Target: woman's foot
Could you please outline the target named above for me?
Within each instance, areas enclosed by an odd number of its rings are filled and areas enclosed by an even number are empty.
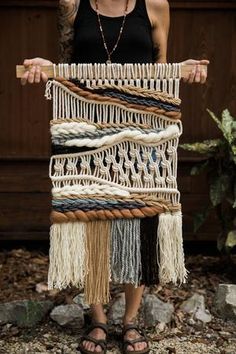
[[[132,284],[125,284],[125,292],[126,306],[125,313],[123,319],[123,323],[124,327],[123,334],[124,340],[127,341],[124,346],[125,348],[124,352],[131,352],[135,353],[136,351],[142,353],[147,352],[148,345],[146,339],[142,335],[142,333],[135,324],[138,311],[139,311],[140,306],[144,289],[144,285],[136,287]],[[128,326],[132,324],[133,328],[128,329]],[[129,341],[133,341],[133,344],[128,344],[128,340]]]
[[[148,353],[149,349],[148,342],[144,334],[136,325],[132,323],[127,323],[129,324],[124,325],[123,331],[124,349],[124,353],[130,352],[139,353]]]
[[[106,351],[106,339],[108,332],[106,323],[96,322],[94,322],[83,337],[82,336],[79,348],[82,353],[105,353]]]

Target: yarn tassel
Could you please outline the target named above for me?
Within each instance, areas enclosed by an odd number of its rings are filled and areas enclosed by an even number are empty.
[[[61,290],[69,286],[83,287],[84,285],[85,275],[87,270],[86,259],[86,239],[85,234],[86,230],[84,222],[76,222],[70,223],[53,224],[50,229],[50,241],[49,260],[48,283],[48,289],[57,288]]]
[[[182,231],[182,216],[181,212],[172,213],[163,213],[159,215],[158,235],[157,244],[157,259],[159,267],[159,276],[160,282],[164,284],[169,282],[173,282],[175,284],[180,283],[185,283],[187,276],[187,271],[185,267],[183,246]]]
[[[112,281],[119,283],[130,283],[138,286],[140,282],[141,272],[140,228],[140,219],[118,219],[112,221],[112,230],[111,249],[112,253],[111,255],[111,259]]]
[[[109,291],[110,269],[109,254],[110,256],[110,221],[93,221],[86,224],[87,243],[88,257],[88,272],[86,276],[84,292],[85,294],[85,301],[89,304],[95,304],[102,303],[104,304],[109,302]]]
[[[140,225],[141,231],[141,250],[142,276],[141,283],[147,285],[145,286],[157,285],[159,282],[158,274],[157,255],[156,245],[157,241],[158,215],[154,217],[141,219]]]

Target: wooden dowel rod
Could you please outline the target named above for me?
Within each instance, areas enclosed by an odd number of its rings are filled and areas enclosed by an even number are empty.
[[[191,64],[185,65],[187,64],[183,64],[181,67],[181,73],[182,78],[188,77],[188,74],[192,71],[193,67],[193,65]],[[49,77],[47,78],[52,78],[54,77],[54,73],[53,66],[51,65],[49,66],[43,66],[41,67],[43,72]],[[28,69],[26,68],[22,65],[17,65],[16,68],[16,77],[21,79],[24,74],[30,67]],[[207,74],[207,65],[203,65],[201,64],[200,66],[205,69],[205,70]],[[58,76],[58,66],[56,66],[56,71]],[[153,77],[154,79],[156,78],[154,77]]]

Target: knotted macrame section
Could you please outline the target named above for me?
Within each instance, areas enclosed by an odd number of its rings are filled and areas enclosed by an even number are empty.
[[[50,161],[50,176],[52,183],[52,202],[50,244],[50,261],[48,277],[48,287],[62,289],[69,286],[84,287],[86,301],[91,304],[109,302],[109,282],[130,283],[135,285],[172,282],[176,284],[185,282],[187,274],[185,267],[182,240],[182,224],[180,194],[177,188],[177,146],[182,131],[180,105],[178,94],[179,77],[157,77],[155,84],[149,79],[140,78],[108,80],[105,76],[97,80],[92,77],[81,78],[81,70],[85,70],[85,66],[77,70],[73,66],[74,78],[69,81],[66,77],[68,66],[61,67],[64,78],[58,77],[47,83],[46,97],[53,100],[53,119],[51,123],[51,131],[53,155]],[[164,90],[161,83],[166,80]]]

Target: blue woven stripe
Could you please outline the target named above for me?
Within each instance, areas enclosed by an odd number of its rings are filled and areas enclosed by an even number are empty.
[[[59,212],[75,211],[79,209],[84,211],[97,210],[102,210],[123,209],[129,209],[140,208],[145,206],[145,203],[141,202],[132,201],[112,200],[107,200],[87,199],[56,199],[52,200],[52,205],[53,209]]]
[[[141,105],[149,107],[156,107],[162,109],[166,111],[175,111],[179,112],[180,108],[177,106],[173,104],[169,103],[165,103],[162,101],[151,98],[143,98],[139,96],[135,96],[122,93],[118,92],[106,92],[105,94],[106,96],[120,99],[132,104]]]

